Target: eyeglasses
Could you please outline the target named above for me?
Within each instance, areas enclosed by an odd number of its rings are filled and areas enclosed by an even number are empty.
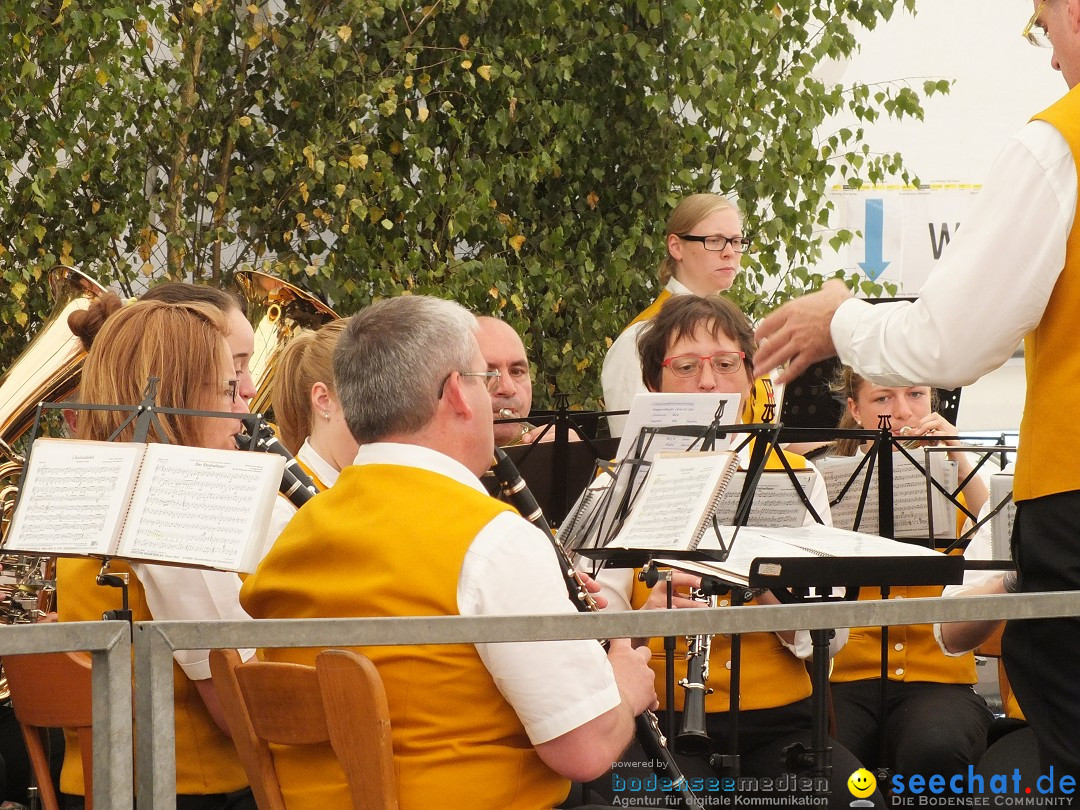
[[[677,234],[680,239],[702,243],[706,250],[716,252],[724,251],[730,243],[735,253],[753,252],[750,235],[733,237],[726,237],[718,235],[705,235]]]
[[[718,374],[733,374],[742,368],[745,352],[724,351],[715,353],[711,355],[696,355],[688,354],[666,358],[661,365],[668,368],[675,377],[693,377],[699,375],[703,368],[704,361],[709,361],[714,372]]]
[[[497,391],[500,385],[501,379],[501,372],[498,370],[491,370],[487,371],[466,371],[456,372],[463,377],[472,377],[485,378],[485,383],[488,393],[491,394]],[[443,395],[446,382],[448,381],[454,372],[451,373],[444,377],[437,390],[437,399],[441,399]]]
[[[1047,7],[1049,0],[1042,0],[1022,31],[1022,35],[1027,42],[1037,47],[1049,48],[1053,46],[1048,35],[1045,27],[1040,21],[1040,16]]]
[[[222,395],[232,403],[236,403],[238,392],[238,387],[239,379],[224,380],[224,386],[222,390]]]

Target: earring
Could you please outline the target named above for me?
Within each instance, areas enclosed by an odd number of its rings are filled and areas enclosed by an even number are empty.
[[[325,420],[328,421],[330,420],[330,415],[328,411],[324,410],[323,412],[322,410],[322,415]]]

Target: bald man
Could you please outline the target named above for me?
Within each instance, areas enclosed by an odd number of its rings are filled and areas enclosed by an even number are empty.
[[[494,317],[481,316],[477,318],[479,326],[476,337],[489,371],[498,370],[501,375],[498,387],[491,395],[493,415],[495,419],[524,419],[531,411],[532,393],[531,372],[524,345],[516,331],[508,324]],[[502,447],[536,441],[544,428],[534,428],[526,422],[497,424],[493,425],[496,444]],[[540,441],[554,440],[554,430],[548,430]]]

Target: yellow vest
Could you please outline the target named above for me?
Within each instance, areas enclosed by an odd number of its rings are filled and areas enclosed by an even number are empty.
[[[936,641],[931,624],[890,626],[887,670],[889,680],[909,682],[959,683],[973,684],[977,680],[973,652],[956,657],[946,656]],[[851,628],[848,642],[834,659],[831,679],[834,683],[870,679],[881,679],[881,627]],[[941,596],[943,586],[892,587],[889,598],[912,598]],[[880,590],[876,588],[861,588],[859,594],[859,601],[880,599]]]
[[[643,310],[628,324],[626,328],[632,326],[637,323],[650,320],[658,314],[664,302],[672,296],[672,292],[664,288],[653,303]]]
[[[248,780],[231,741],[212,719],[194,683],[173,661],[177,793],[201,795],[235,791],[247,786]],[[60,559],[57,568],[57,587],[60,622],[99,620],[105,611],[121,609],[121,589],[97,585],[95,579],[101,567],[100,560]],[[84,795],[82,764],[77,735],[65,731],[66,748],[61,776],[61,788],[66,794]],[[125,563],[113,560],[110,571],[129,574],[129,601],[134,621],[148,621],[152,618],[141,583]]]
[[[1027,394],[1020,430],[1014,485],[1014,500],[1019,501],[1080,489],[1080,467],[1076,463],[1074,449],[1080,442],[1080,425],[1062,412],[1061,404],[1080,388],[1080,352],[1076,352],[1076,324],[1080,306],[1080,203],[1078,199],[1078,208],[1066,247],[1065,263],[1038,326],[1025,337],[1025,363]],[[1080,89],[1079,85],[1034,119],[1048,122],[1061,133],[1070,146],[1077,169],[1080,174]]]
[[[467,549],[481,529],[508,506],[444,476],[412,467],[375,464],[347,467],[334,485],[300,510],[242,589],[241,604],[255,618],[456,615],[459,574]],[[566,796],[570,784],[541,762],[513,708],[505,701],[472,644],[358,648],[378,667],[388,698],[399,802],[402,810],[438,808],[551,808]],[[341,770],[328,745],[278,750],[275,757],[289,810],[348,807],[349,797]],[[313,664],[317,648],[264,650],[266,660]]]
[[[785,647],[775,633],[748,633],[741,636],[740,699],[739,710],[774,708],[787,705],[810,696],[813,688],[804,661],[797,658]],[[728,712],[730,704],[731,635],[717,634],[712,637],[709,661],[709,677],[705,685],[714,691],[705,698],[706,712]],[[662,638],[651,638],[649,644],[652,654],[650,666],[656,674],[661,707],[665,708],[664,684],[666,659]],[[674,657],[676,683],[686,677],[686,636],[676,638]],[[630,602],[636,610],[647,601],[651,589],[635,577]],[[785,456],[793,469],[804,469],[807,463],[802,456],[785,452]],[[774,451],[766,461],[766,469],[782,469],[782,464]],[[685,690],[677,687],[675,691],[675,709],[682,710]],[[731,596],[719,596],[717,606],[728,607]],[[758,604],[756,599],[746,604]]]
[[[298,458],[295,459],[297,464],[312,481],[316,488],[320,492],[325,491],[328,487],[321,481],[313,471]]]

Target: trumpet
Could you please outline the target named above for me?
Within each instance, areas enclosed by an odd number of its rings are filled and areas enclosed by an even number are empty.
[[[712,636],[708,635],[687,636],[686,676],[677,684],[685,690],[680,728],[675,738],[675,751],[685,755],[701,755],[709,753],[712,747],[706,726],[705,697],[713,691],[707,684],[709,677],[709,664]],[[716,594],[711,594],[704,588],[695,588],[690,591],[690,599],[704,602],[710,607],[717,607]]]

